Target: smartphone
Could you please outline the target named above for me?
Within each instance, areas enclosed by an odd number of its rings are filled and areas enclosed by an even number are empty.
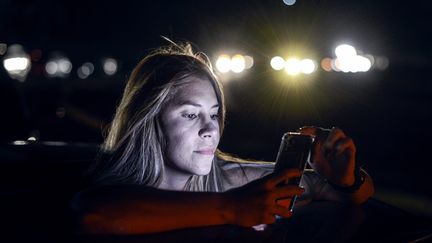
[[[309,135],[305,135],[295,132],[287,132],[282,136],[282,140],[279,149],[276,161],[274,172],[286,169],[291,169],[295,168],[303,172],[305,168],[307,163],[310,159],[311,150],[314,140],[314,136]],[[292,197],[294,198],[282,199],[278,200],[277,203],[287,208],[292,212],[297,196]],[[298,186],[300,184],[301,176],[300,177],[292,179],[287,184]]]

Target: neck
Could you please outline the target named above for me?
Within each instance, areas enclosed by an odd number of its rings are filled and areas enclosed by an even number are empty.
[[[183,190],[186,183],[191,176],[191,175],[187,173],[183,173],[177,170],[174,170],[167,166],[166,165],[164,175],[160,185],[159,184],[158,188],[168,190],[182,191]]]

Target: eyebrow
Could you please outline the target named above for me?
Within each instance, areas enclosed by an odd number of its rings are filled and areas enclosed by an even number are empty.
[[[178,103],[178,106],[189,105],[197,107],[201,107],[203,106],[199,104],[188,100],[184,101],[182,101]],[[219,104],[216,104],[211,107],[212,108],[220,107],[219,106]]]

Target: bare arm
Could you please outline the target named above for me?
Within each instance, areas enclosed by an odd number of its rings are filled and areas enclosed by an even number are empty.
[[[367,172],[361,169],[361,173],[364,177],[364,181],[360,188],[354,192],[348,193],[342,192],[335,189],[321,176],[311,170],[306,172],[302,179],[301,185],[306,188],[306,193],[309,198],[313,200],[324,200],[346,202],[350,202],[355,204],[359,204],[363,203],[368,199],[374,194],[374,187],[372,179],[367,173]]]
[[[277,198],[291,197],[303,193],[302,189],[293,186],[275,187],[278,183],[296,175],[300,172],[291,170],[277,175],[271,175],[244,186],[223,193],[167,191],[141,186],[108,186],[96,188],[80,193],[76,198],[73,205],[80,217],[80,224],[83,231],[87,233],[106,234],[137,234],[161,232],[175,229],[226,224],[232,224],[244,226],[251,226],[263,223],[273,223],[275,219],[274,215],[279,215],[290,218],[291,213],[275,203]]]
[[[83,231],[87,233],[118,234],[127,234],[150,233],[165,231],[185,227],[208,226],[228,223],[225,206],[222,202],[223,201],[221,195],[216,193],[199,193],[167,191],[159,190],[147,187],[127,185],[129,186],[108,186],[92,189],[82,193],[75,200],[75,208],[78,212],[80,216],[80,223]]]
[[[374,189],[373,180],[365,170],[361,170],[361,173],[364,177],[364,181],[358,190],[351,193],[344,193],[333,188],[323,176],[321,176],[311,169],[307,169],[304,173],[300,185],[306,190],[300,197],[297,203],[299,205],[303,205],[312,200],[324,200],[342,202],[348,202],[356,204],[362,204],[374,194]],[[249,182],[255,180],[272,173],[273,169],[269,166],[269,162],[266,162],[262,167],[252,164],[252,166],[248,166],[248,164],[244,164],[242,170],[238,165],[237,169],[232,169],[230,172],[237,186],[240,186]]]

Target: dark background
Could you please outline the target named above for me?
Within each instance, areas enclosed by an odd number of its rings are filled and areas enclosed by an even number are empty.
[[[285,6],[282,1],[85,1],[50,1],[4,0],[0,2],[0,43],[23,45],[27,52],[39,49],[42,53],[40,60],[34,62],[25,83],[10,79],[3,67],[0,68],[1,102],[2,110],[0,136],[2,141],[26,140],[30,136],[36,136],[39,141],[53,141],[102,143],[102,129],[110,122],[128,76],[135,64],[150,50],[167,43],[159,37],[163,35],[177,41],[186,40],[192,42],[196,48],[208,54],[213,62],[224,49],[254,56],[255,66],[243,74],[224,81],[228,109],[227,126],[220,147],[224,151],[255,159],[275,160],[281,134],[305,125],[316,125],[324,127],[338,126],[353,138],[358,148],[358,160],[374,178],[377,189],[376,197],[420,215],[431,217],[432,192],[430,180],[431,160],[429,156],[432,136],[430,121],[432,98],[432,50],[431,5],[426,1],[299,1],[293,6]],[[306,79],[297,81],[287,76],[277,74],[269,66],[270,57],[298,50],[318,60],[333,56],[336,45],[346,42],[369,54],[388,57],[390,65],[386,70],[374,70],[364,73],[349,73],[325,72],[321,69]],[[73,68],[69,78],[47,78],[44,72],[44,65],[54,52],[61,52],[71,60]],[[105,75],[100,64],[103,57],[113,57],[119,62],[119,71],[113,76]],[[87,79],[79,79],[75,70],[83,63],[89,61],[95,63],[95,72]],[[65,111],[64,116],[58,114],[61,109]]]

